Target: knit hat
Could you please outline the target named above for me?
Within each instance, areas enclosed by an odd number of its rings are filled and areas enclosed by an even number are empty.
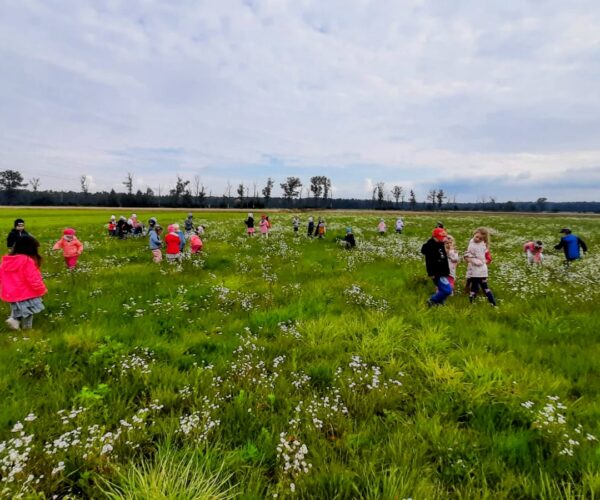
[[[67,228],[63,230],[63,235],[71,235],[71,236],[75,235],[75,230],[71,228]]]
[[[23,224],[26,222],[23,219],[19,218],[14,221],[14,227],[15,227],[19,224]]]
[[[435,228],[432,232],[432,237],[436,240],[440,242],[442,242],[447,235],[447,233],[445,229],[441,228],[437,227],[439,228]]]
[[[168,225],[168,229],[167,227],[169,233],[171,233],[175,231],[175,228],[173,224]]]

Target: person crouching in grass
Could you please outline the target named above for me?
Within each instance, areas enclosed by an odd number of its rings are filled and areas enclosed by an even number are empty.
[[[75,230],[71,228],[66,228],[63,232],[63,237],[55,243],[52,250],[62,250],[66,265],[68,269],[73,269],[76,267],[79,256],[83,253],[83,244],[79,241],[75,235]]]
[[[447,234],[444,228],[435,228],[432,233],[432,237],[422,246],[421,253],[425,255],[427,273],[437,287],[436,291],[428,300],[426,305],[431,306],[443,305],[448,297],[452,294],[452,288],[449,279],[450,272],[447,252],[446,254],[445,243]]]
[[[178,227],[172,224],[168,226],[168,233],[165,237],[166,249],[166,257],[168,262],[175,262],[181,260],[181,254],[180,247],[181,241],[179,236],[177,232]]]
[[[199,225],[190,237],[190,244],[191,254],[195,254],[201,251],[203,247],[203,243],[199,235],[200,230],[200,226]]]

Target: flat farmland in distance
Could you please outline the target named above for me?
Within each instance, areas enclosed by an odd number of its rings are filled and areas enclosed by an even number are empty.
[[[43,312],[35,316],[32,331],[13,331],[0,322],[0,498],[51,498],[263,498],[592,498],[600,495],[600,219],[592,216],[425,213],[403,213],[404,233],[394,234],[395,215],[388,212],[269,212],[273,226],[268,238],[245,235],[246,212],[194,210],[194,221],[205,226],[204,249],[199,255],[186,254],[181,264],[153,263],[147,237],[120,239],[109,237],[105,228],[111,214],[130,216],[130,209],[5,209],[0,210],[0,226],[8,233],[17,217],[25,218],[27,230],[41,242],[42,270],[48,291]],[[419,250],[440,218],[463,255],[473,231],[482,225],[491,231],[490,285],[499,303],[495,309],[481,296],[472,305],[464,291],[465,263],[459,263],[456,292],[443,307],[429,309],[425,303],[434,290]],[[66,226],[75,228],[85,248],[75,271],[67,271],[61,254],[50,250]],[[554,250],[562,227],[570,227],[590,248],[584,258],[566,267],[563,254]],[[173,221],[182,225],[188,211],[139,210],[136,215],[145,222],[154,215],[165,229]],[[543,240],[546,258],[542,266],[529,266],[522,249],[528,240]],[[328,231],[323,239],[306,237],[307,217],[325,217]],[[351,226],[358,246],[348,251],[335,242]],[[292,216],[301,217],[299,235],[293,233]],[[388,226],[386,235],[376,233],[381,216]]]

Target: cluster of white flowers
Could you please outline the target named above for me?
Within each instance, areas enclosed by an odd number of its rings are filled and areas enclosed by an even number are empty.
[[[151,372],[151,366],[154,362],[154,352],[148,348],[142,347],[137,347],[134,352],[128,355],[123,355],[116,364],[114,364],[107,369],[108,372],[117,376],[124,376],[131,373],[150,374]]]
[[[308,402],[300,401],[295,408],[295,416],[288,424],[294,428],[299,428],[304,421],[319,431],[324,429],[326,425],[333,428],[332,421],[336,416],[346,416],[350,413],[342,400],[342,398],[338,388],[330,388],[330,395],[316,396],[312,399],[308,400]]]
[[[354,304],[378,310],[378,311],[382,312],[388,309],[388,302],[384,299],[377,299],[363,291],[360,286],[356,284],[352,284],[348,289],[344,290],[344,294],[347,298],[347,303]]]
[[[230,374],[235,378],[242,379],[257,387],[267,388],[273,391],[275,384],[275,380],[279,377],[280,373],[278,367],[282,360],[273,363],[273,367],[270,371],[267,365],[263,359],[265,348],[256,344],[258,338],[246,330],[246,334],[241,336],[241,343],[234,351],[234,360],[230,366]]]
[[[33,434],[28,434],[23,430],[24,426],[18,421],[13,427],[11,432],[18,435],[5,441],[0,442],[0,461],[1,481],[4,483],[13,483],[19,476],[24,474],[29,461],[32,449]]]
[[[287,321],[278,323],[278,327],[281,333],[287,336],[290,336],[297,340],[301,340],[302,336],[298,329],[299,323],[294,321],[291,320]]]
[[[213,402],[205,395],[202,400],[202,408],[190,414],[179,417],[179,432],[185,436],[192,438],[197,442],[205,441],[209,436],[210,433],[220,425],[220,420],[215,417],[215,415],[219,409],[219,405]]]
[[[301,371],[297,372],[291,372],[290,376],[291,378],[291,384],[298,390],[299,390],[306,386],[310,382],[311,378],[310,376]]]
[[[362,360],[360,356],[356,355],[351,357],[351,360],[348,365],[351,371],[346,380],[350,389],[356,390],[360,389],[369,392],[375,390],[387,390],[393,387],[400,387],[404,384],[398,379],[393,379],[381,380],[382,371],[381,367],[374,365],[370,365]],[[336,371],[336,378],[340,378],[344,372],[341,366]],[[399,379],[404,376],[404,372],[398,372]]]
[[[281,464],[281,472],[283,482],[288,484],[291,492],[295,492],[296,486],[295,482],[303,475],[309,473],[312,468],[312,464],[307,462],[306,458],[308,454],[308,449],[306,445],[301,442],[298,438],[285,432],[281,432],[278,446],[277,447],[277,457]]]

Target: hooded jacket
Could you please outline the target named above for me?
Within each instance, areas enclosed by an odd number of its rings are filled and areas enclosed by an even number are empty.
[[[41,273],[34,260],[30,256],[20,254],[18,255],[7,255],[2,257],[2,262],[0,265],[0,298],[4,301],[13,303],[43,296],[48,291],[43,281]]]
[[[83,244],[75,237],[70,241],[68,241],[63,237],[54,244],[53,249],[54,250],[62,249],[64,257],[67,258],[76,256],[80,255],[83,251]]]

